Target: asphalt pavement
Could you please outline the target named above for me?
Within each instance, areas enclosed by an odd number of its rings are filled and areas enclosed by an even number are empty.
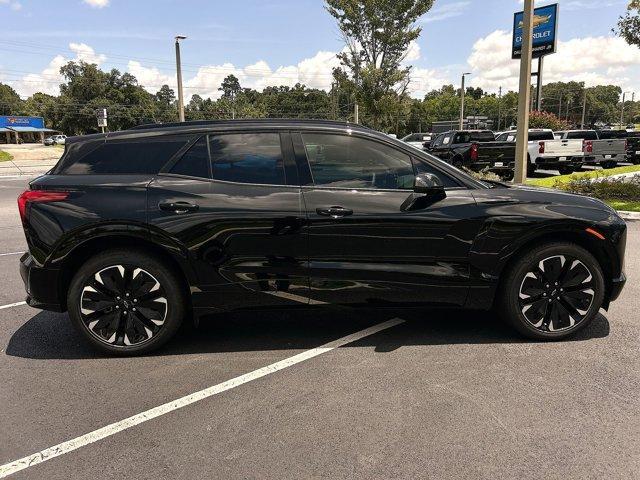
[[[27,465],[9,478],[83,479],[310,478],[541,479],[640,478],[640,316],[640,222],[629,223],[626,268],[628,282],[622,297],[570,342],[542,343],[522,340],[489,313],[438,311],[393,312],[332,310],[219,315],[203,323],[198,330],[187,325],[166,348],[142,358],[110,358],[92,351],[71,328],[67,315],[37,311],[25,305],[2,307],[25,299],[16,253],[26,248],[14,200],[26,184],[26,179],[0,179],[0,376],[0,479],[3,466],[27,457]],[[394,325],[372,334],[368,328],[392,320]]]

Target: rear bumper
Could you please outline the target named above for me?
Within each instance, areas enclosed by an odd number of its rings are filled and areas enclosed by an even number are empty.
[[[593,164],[597,165],[601,163],[607,162],[611,162],[624,161],[626,156],[623,154],[611,154],[609,159],[604,155],[593,155],[584,157],[584,164],[590,165]]]
[[[26,303],[35,308],[60,312],[66,310],[61,303],[58,293],[59,280],[60,274],[59,270],[40,267],[36,265],[31,255],[27,252],[21,258],[19,267],[21,276],[23,280],[27,294]]]
[[[574,156],[572,157],[538,157],[535,162],[538,167],[547,167],[570,166],[574,167],[581,166],[584,162],[584,156]],[[565,158],[565,160],[561,160],[560,158]]]

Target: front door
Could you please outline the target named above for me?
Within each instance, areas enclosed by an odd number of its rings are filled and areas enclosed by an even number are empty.
[[[453,179],[432,166],[391,145],[369,138],[343,134],[304,132],[294,136],[294,144],[303,182],[302,191],[307,214],[309,247],[310,296],[315,301],[353,305],[462,305],[466,299],[469,276],[469,251],[477,230],[476,221],[460,219],[473,218],[476,212],[475,202],[469,191],[463,188]],[[415,173],[436,173],[447,188],[446,197],[427,201],[416,197],[412,190]]]
[[[203,135],[183,157],[152,182],[148,190],[148,215],[153,234],[169,242],[169,247],[183,251],[195,271],[199,284],[191,287],[194,308],[220,307],[226,309],[242,309],[258,307],[306,304],[308,287],[306,264],[307,247],[303,233],[304,215],[289,134],[274,132],[248,132],[243,133]]]

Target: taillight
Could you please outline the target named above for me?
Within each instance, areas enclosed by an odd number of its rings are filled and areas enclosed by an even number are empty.
[[[25,190],[18,198],[18,206],[21,219],[23,223],[27,221],[27,208],[29,203],[55,202],[64,200],[69,197],[69,192],[59,191],[35,190]]]
[[[593,151],[593,142],[590,140],[585,140],[583,143],[583,151],[586,153],[592,153]]]
[[[471,145],[470,156],[472,161],[474,161],[478,160],[478,146],[477,144],[473,144]]]
[[[544,154],[545,152],[545,143],[544,141],[540,141],[539,144],[539,154]]]

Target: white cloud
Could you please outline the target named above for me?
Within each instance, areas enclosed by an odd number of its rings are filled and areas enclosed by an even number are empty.
[[[156,67],[144,67],[140,62],[132,60],[128,62],[127,71],[136,77],[139,85],[143,86],[148,92],[155,93],[165,84],[175,87],[176,83],[175,77],[164,74]]]
[[[413,67],[410,74],[410,82],[407,90],[410,96],[417,98],[423,98],[429,91],[440,89],[443,85],[452,83],[450,79],[451,75],[450,71],[447,69],[436,68],[432,69],[425,68]]]
[[[103,8],[109,5],[109,0],[83,0],[83,4],[84,3],[94,8],[99,8],[97,9]]]
[[[39,73],[33,73],[26,75],[20,80],[11,82],[13,87],[20,96],[27,97],[37,92],[41,92],[55,95],[59,95],[59,84],[63,82],[63,78],[60,72],[60,68],[70,61],[83,61],[100,65],[106,60],[106,56],[95,52],[93,48],[83,43],[70,43],[68,48],[76,54],[74,58],[67,58],[62,55],[55,56],[50,62],[48,66]]]
[[[584,81],[586,85],[591,86],[598,84],[611,84],[618,85],[626,89],[640,88],[638,65],[640,65],[640,49],[629,45],[620,37],[594,37],[576,38],[558,44],[557,53],[546,57],[544,65],[544,83],[559,81]],[[516,90],[518,85],[519,62],[511,59],[511,33],[501,30],[497,30],[484,37],[479,39],[473,46],[468,62],[474,73],[471,85],[495,92],[499,87]]]
[[[420,59],[421,55],[421,48],[419,44],[414,40],[409,43],[404,60],[403,58],[403,63],[408,63]]]
[[[12,0],[0,0],[0,5],[4,5],[8,6],[11,10],[16,11],[18,11],[22,9],[22,5],[20,2]]]
[[[429,11],[422,20],[422,23],[430,23],[444,20],[463,15],[465,11],[471,2],[469,1],[459,1],[456,2],[445,4],[441,6],[437,6]]]

